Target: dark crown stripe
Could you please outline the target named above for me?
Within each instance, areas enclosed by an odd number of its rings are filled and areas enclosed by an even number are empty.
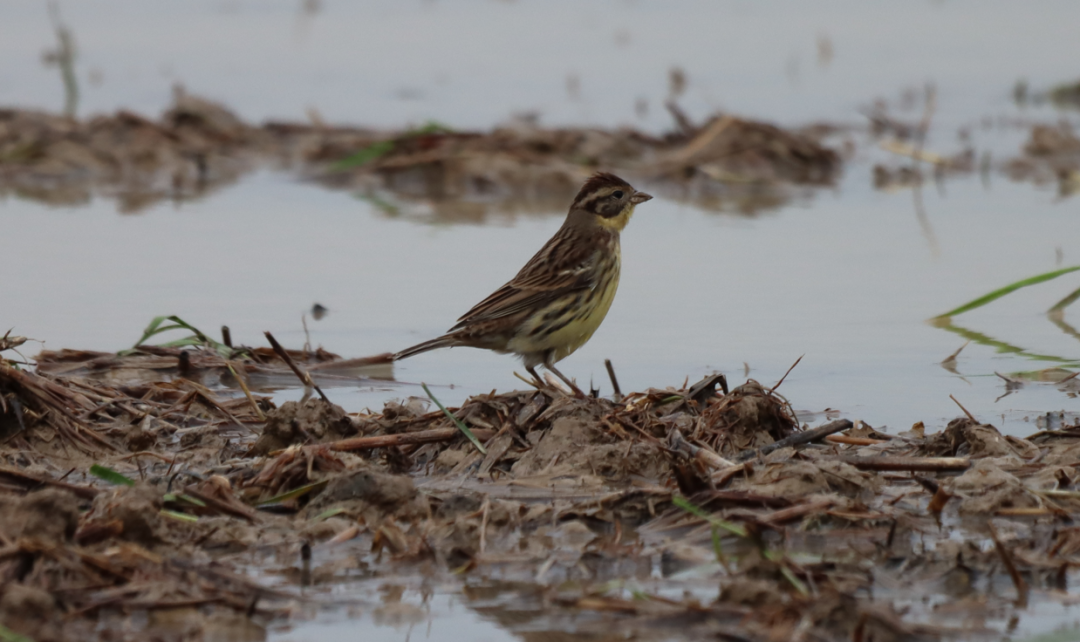
[[[599,196],[597,192],[602,189],[608,187],[620,187],[626,189],[631,189],[629,184],[624,180],[613,174],[605,172],[598,172],[589,178],[583,186],[575,198],[573,206],[578,208],[589,209],[585,206],[595,200]]]

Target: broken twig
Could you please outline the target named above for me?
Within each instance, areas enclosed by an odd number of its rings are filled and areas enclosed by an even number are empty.
[[[796,433],[786,438],[769,445],[756,449],[745,450],[736,457],[736,461],[745,461],[759,456],[763,456],[782,448],[809,443],[835,433],[853,428],[853,423],[846,419],[839,419],[814,429]]]
[[[456,427],[455,428],[435,429],[420,431],[352,438],[327,443],[322,445],[336,451],[352,451],[386,447],[449,441],[464,434]],[[495,431],[483,429],[476,429],[471,431],[478,440],[486,440],[494,436]]]
[[[309,374],[298,366],[287,352],[277,341],[269,331],[265,331],[264,333],[277,355],[283,359],[304,385],[313,388],[326,403],[331,403],[330,401],[320,388],[314,383]]]
[[[969,419],[976,424],[981,425],[981,422],[978,421],[954,396],[950,394],[950,398],[955,402]]]
[[[843,462],[852,465],[861,470],[888,471],[911,471],[934,472],[960,471],[968,469],[971,465],[970,459],[955,457],[922,457],[892,456],[866,457],[850,456],[841,458]]]
[[[605,366],[612,384],[614,392],[613,396],[616,403],[622,402],[622,393],[615,374],[612,363],[610,359],[605,359]]]

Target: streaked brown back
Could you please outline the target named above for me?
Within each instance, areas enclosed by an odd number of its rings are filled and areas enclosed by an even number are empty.
[[[513,316],[517,313],[525,311],[531,312],[543,307],[568,293],[593,287],[596,273],[593,266],[598,257],[600,250],[597,240],[590,237],[610,233],[600,229],[566,225],[564,225],[519,272],[515,277],[464,314],[450,332],[475,323]]]

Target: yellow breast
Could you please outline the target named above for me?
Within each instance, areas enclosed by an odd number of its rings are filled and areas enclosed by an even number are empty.
[[[574,293],[554,302],[528,319],[508,345],[508,350],[518,354],[532,354],[552,351],[552,362],[558,362],[571,354],[586,343],[600,326],[613,302],[619,284],[621,256],[618,239],[614,238],[612,250],[604,263],[604,268],[593,289]]]

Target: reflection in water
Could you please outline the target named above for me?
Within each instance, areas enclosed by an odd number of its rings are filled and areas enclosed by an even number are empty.
[[[671,104],[679,129],[659,138],[628,129],[544,129],[525,119],[485,133],[459,132],[428,126],[383,138],[364,147],[352,149],[328,142],[312,159],[340,159],[326,170],[314,169],[318,181],[330,187],[354,190],[388,217],[426,221],[479,223],[494,215],[502,218],[562,211],[585,178],[598,169],[623,172],[633,181],[704,209],[752,214],[787,204],[797,186],[814,187],[831,186],[840,174],[840,155],[820,142],[833,130],[788,131],[771,125],[725,115],[715,117],[698,126]]]
[[[929,321],[930,325],[956,334],[971,342],[994,348],[998,353],[1015,355],[1027,359],[1038,361],[1047,361],[1060,364],[1051,370],[1063,373],[1062,377],[1067,376],[1072,373],[1062,368],[1080,367],[1080,359],[1031,352],[1024,348],[995,339],[985,334],[962,327],[954,324],[951,318],[940,318]],[[1063,321],[1056,321],[1050,316],[1051,321],[1063,329],[1069,335],[1080,339],[1080,335]],[[942,363],[943,367],[955,373],[955,357]],[[1033,373],[1018,372],[1013,375],[1017,376]],[[1035,371],[1035,373],[1046,373],[1046,370]]]
[[[961,314],[983,307],[1020,289],[1049,281],[1080,269],[1080,265],[1051,271],[1011,283],[929,320],[930,325],[953,332],[979,344],[995,348],[997,352],[1016,355],[1026,359],[1056,362],[1060,367],[1030,372],[1014,373],[1014,377],[1031,380],[1060,382],[1072,378],[1077,374],[1063,368],[1080,366],[1080,359],[1033,353],[1025,349],[955,325],[952,320],[955,315]],[[1065,308],[1080,298],[1080,289],[1077,289],[1052,306],[1045,316],[1068,337],[1080,341],[1080,335],[1064,318]],[[1006,382],[1006,392],[999,400],[1019,388],[1019,380],[994,372]],[[940,364],[946,369],[956,374],[956,357],[963,347]],[[1060,263],[1060,250],[1058,256]]]
[[[521,218],[564,216],[567,203],[574,198],[577,189],[568,183],[546,191],[534,190],[498,198],[438,198],[412,190],[405,192],[370,189],[357,193],[355,197],[371,204],[383,217],[430,225],[451,224],[477,225],[513,222]],[[643,190],[661,195],[668,200],[708,212],[734,214],[751,217],[777,211],[794,202],[808,203],[817,193],[817,188],[764,181],[720,181],[701,176],[683,183],[641,181]]]
[[[921,184],[916,183],[912,190],[916,217],[923,235],[926,239],[932,257],[937,258],[940,254],[940,246],[929,218],[927,215],[922,195]]]
[[[157,122],[127,112],[80,122],[35,111],[0,110],[0,192],[10,192],[21,198],[57,205],[86,204],[94,193],[116,196],[121,213],[137,213],[165,199],[176,202],[197,200],[236,181],[260,163],[257,137],[226,109],[190,95],[177,88],[174,106]]]
[[[678,131],[659,138],[628,129],[543,129],[528,123],[481,132],[456,132],[435,124],[399,132],[375,132],[348,127],[275,123],[257,127],[245,123],[225,107],[175,89],[175,103],[157,122],[126,111],[82,122],[26,110],[0,110],[0,192],[9,190],[22,197],[58,204],[86,203],[95,191],[118,197],[122,212],[138,212],[165,198],[176,202],[196,200],[254,170],[269,165],[301,173],[327,187],[351,190],[388,217],[440,222],[482,223],[491,216],[502,218],[562,211],[585,179],[599,169],[624,171],[640,183],[656,186],[703,209],[751,214],[785,205],[794,193],[811,194],[813,187],[830,186],[840,174],[839,154],[819,142],[828,132],[792,132],[767,124],[728,116],[716,117],[697,128],[683,117]]]
[[[270,349],[239,346],[219,352],[212,344],[188,343],[179,340],[162,346],[139,345],[137,349],[126,350],[119,354],[76,350],[43,351],[35,357],[37,371],[58,376],[83,377],[115,386],[143,386],[157,383],[184,380],[216,390],[225,389],[246,393],[250,391],[267,392],[298,387],[297,375]],[[303,368],[317,386],[329,387],[385,385],[393,380],[393,364],[386,355],[345,359],[321,349],[311,350],[309,342],[302,350],[288,350],[291,358]]]
[[[43,56],[43,61],[47,66],[56,65],[60,70],[64,88],[64,104],[63,113],[66,118],[74,118],[76,114],[79,96],[79,90],[74,68],[76,52],[74,37],[71,31],[61,20],[56,2],[52,1],[48,5],[48,11],[57,39],[57,45],[55,49],[47,50]]]
[[[1064,311],[1061,309],[1053,309],[1047,314],[1047,318],[1067,335],[1080,341],[1080,333],[1064,320]],[[1080,290],[1078,290],[1075,294],[1080,294]]]
[[[61,21],[55,4],[48,5],[59,45],[46,55],[46,63],[60,66],[65,86],[64,119],[14,108],[0,112],[0,191],[56,204],[84,203],[98,190],[119,198],[121,212],[138,212],[161,200],[194,200],[256,168],[271,165],[300,171],[326,185],[353,189],[390,217],[426,209],[436,221],[481,222],[493,211],[499,215],[557,211],[583,180],[598,169],[623,171],[640,182],[673,183],[708,180],[722,187],[703,196],[702,207],[752,213],[787,203],[780,185],[833,185],[840,172],[840,155],[820,143],[821,132],[788,130],[766,123],[719,113],[697,124],[675,103],[687,87],[686,73],[677,67],[670,71],[668,104],[677,128],[660,136],[627,128],[580,127],[541,128],[537,119],[523,118],[486,132],[457,131],[436,123],[394,132],[327,126],[314,108],[309,108],[312,124],[270,123],[260,127],[247,124],[224,106],[190,96],[177,85],[174,104],[158,122],[126,111],[84,122],[73,122],[79,96],[74,68],[75,50],[73,34]],[[297,21],[300,35],[322,8],[319,0],[301,0]],[[580,98],[580,78],[573,73],[568,87],[573,99]],[[724,185],[754,184],[760,187],[725,194]],[[616,29],[616,41],[629,45],[629,33]]]

